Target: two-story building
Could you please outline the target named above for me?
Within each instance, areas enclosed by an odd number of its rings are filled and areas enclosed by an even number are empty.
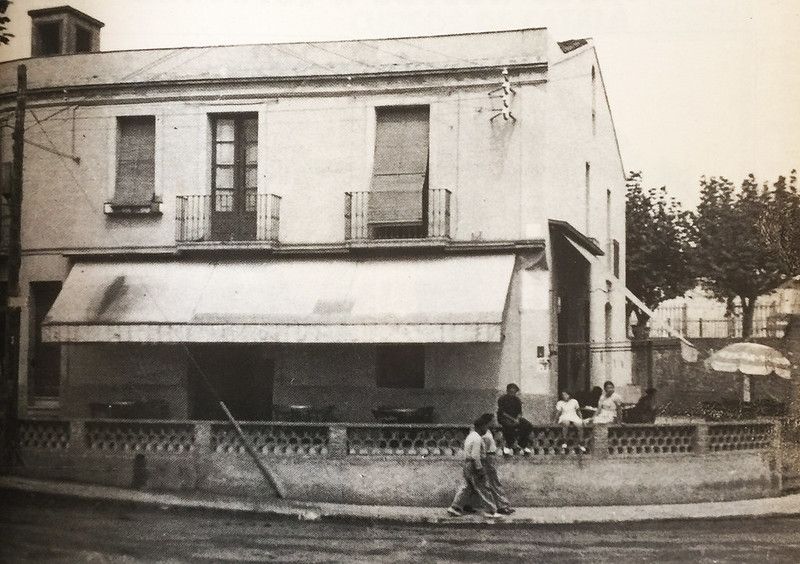
[[[344,421],[371,421],[378,406],[434,407],[436,421],[462,422],[493,408],[497,394],[511,381],[519,384],[529,419],[549,421],[559,389],[584,390],[609,378],[622,386],[631,382],[628,355],[593,353],[593,344],[625,341],[624,174],[602,75],[591,39],[557,43],[545,28],[429,37],[98,52],[101,23],[73,9],[33,10],[34,58],[0,64],[0,105],[5,121],[0,160],[9,163],[18,64],[26,64],[28,81],[22,216],[21,327],[19,386],[21,414],[87,417],[96,406],[114,402],[163,400],[172,419],[221,417],[207,381],[240,419],[274,419],[278,405],[335,406],[334,417]]]

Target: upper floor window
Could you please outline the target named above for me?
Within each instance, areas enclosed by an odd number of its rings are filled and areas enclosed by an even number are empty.
[[[117,129],[116,174],[114,196],[111,202],[112,206],[149,206],[154,199],[155,191],[155,116],[127,116],[118,118]]]
[[[596,71],[594,65],[591,70],[591,118],[592,134],[595,135],[596,133],[596,101],[597,97],[596,78]]]
[[[618,240],[614,239],[612,242],[613,268],[613,273],[615,277],[619,278],[620,274],[620,244]]]
[[[376,109],[376,125],[374,163],[368,214],[371,236],[377,238],[425,237],[427,232],[429,128],[429,106],[401,106],[397,107],[382,107]]]
[[[212,236],[214,240],[255,240],[257,228],[258,154],[258,114],[247,113],[212,116],[212,134],[213,138],[212,159],[212,215],[211,222]]]

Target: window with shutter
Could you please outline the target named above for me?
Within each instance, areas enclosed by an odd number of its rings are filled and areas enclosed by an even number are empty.
[[[115,191],[114,197],[111,202],[112,206],[147,206],[154,200],[155,182],[155,116],[150,116],[118,117],[117,163]]]
[[[426,218],[425,201],[425,192],[427,188],[429,135],[429,106],[379,107],[376,112],[376,128],[374,166],[368,213],[370,225],[411,225],[424,226]]]

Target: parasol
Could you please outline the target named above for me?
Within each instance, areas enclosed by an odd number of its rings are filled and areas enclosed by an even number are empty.
[[[706,362],[714,370],[724,372],[740,372],[746,376],[743,394],[743,401],[750,401],[750,376],[764,376],[774,373],[778,376],[785,379],[791,379],[790,362],[783,354],[775,349],[765,345],[749,342],[741,342],[729,345],[713,353]]]

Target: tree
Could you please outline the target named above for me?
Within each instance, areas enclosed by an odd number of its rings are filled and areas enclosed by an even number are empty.
[[[626,286],[652,310],[665,300],[682,295],[696,284],[690,255],[693,225],[693,214],[685,210],[676,199],[668,196],[666,187],[643,189],[641,172],[629,172],[626,194]],[[635,308],[638,326],[644,326],[649,316]]]
[[[773,186],[773,191],[770,192],[771,204],[769,211],[760,217],[759,226],[762,237],[769,252],[781,262],[784,270],[791,276],[800,275],[800,195],[797,188],[797,171],[792,169],[788,183],[784,176],[780,176]]]
[[[7,25],[10,21],[9,17],[5,15],[8,8],[11,3],[13,3],[8,0],[0,0],[0,43],[4,44],[8,44],[11,38],[15,36],[9,32]]]
[[[757,298],[774,290],[786,280],[788,273],[779,259],[769,248],[759,228],[760,218],[776,216],[776,202],[782,198],[766,190],[760,190],[754,176],[750,174],[742,183],[741,189],[737,191],[731,181],[723,177],[701,178],[701,199],[698,209],[696,223],[696,241],[694,256],[697,271],[702,285],[718,299],[732,305],[734,298],[739,298],[742,308],[743,337],[748,338],[752,333],[753,314]]]

